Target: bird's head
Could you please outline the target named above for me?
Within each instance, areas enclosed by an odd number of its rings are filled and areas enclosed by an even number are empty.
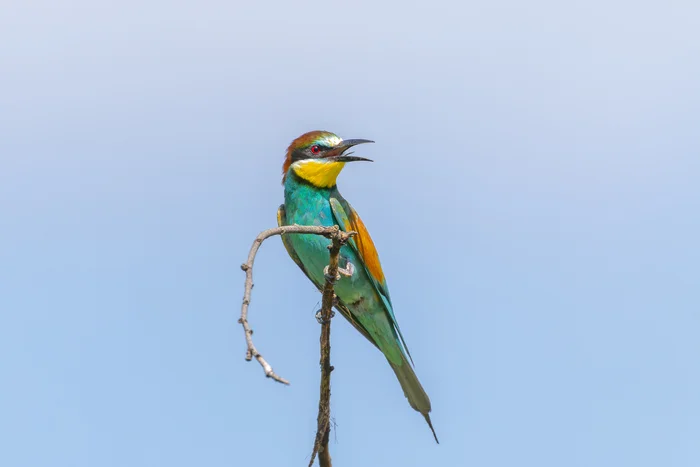
[[[355,145],[374,142],[366,139],[356,139],[344,140],[332,133],[325,131],[311,131],[296,138],[288,147],[283,167],[283,176],[282,183],[284,184],[290,171],[294,171],[296,175],[315,186],[322,188],[328,188],[336,185],[336,179],[346,162],[361,161],[371,161],[370,159],[354,156],[346,151]]]

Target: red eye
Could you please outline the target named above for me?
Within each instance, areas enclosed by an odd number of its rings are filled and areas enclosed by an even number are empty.
[[[318,145],[313,145],[311,148],[311,150],[312,154],[316,154],[320,153],[320,149]]]

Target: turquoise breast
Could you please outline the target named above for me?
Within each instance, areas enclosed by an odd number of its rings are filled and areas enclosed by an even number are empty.
[[[333,190],[314,187],[292,173],[287,178],[285,185],[285,201],[286,219],[288,224],[328,226],[336,225],[330,203],[330,197]],[[320,290],[325,283],[323,271],[328,264],[330,240],[320,235],[300,234],[294,234],[287,237],[312,280]],[[335,286],[336,295],[345,303],[364,302],[372,302],[377,295],[361,262],[352,248],[347,245],[342,247],[339,260],[339,266],[346,269],[348,260],[355,266],[355,272],[352,277],[342,277]]]

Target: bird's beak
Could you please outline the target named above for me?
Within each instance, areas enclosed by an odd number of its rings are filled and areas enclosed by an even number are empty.
[[[372,160],[365,158],[349,155],[353,153],[349,153],[345,154],[345,151],[356,145],[367,143],[373,143],[374,141],[363,139],[351,139],[347,140],[344,140],[327,153],[325,158],[340,162],[365,161],[373,162]]]

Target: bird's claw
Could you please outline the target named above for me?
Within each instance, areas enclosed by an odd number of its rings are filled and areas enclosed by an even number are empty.
[[[336,276],[334,277],[329,274],[329,266],[325,266],[323,271],[325,279],[332,283],[337,281],[342,277],[340,276],[351,277],[355,272],[355,268],[353,264],[348,260],[346,268],[342,268],[338,267]]]
[[[324,320],[322,314],[322,309],[319,309],[316,314],[315,317],[318,323],[323,325],[327,323],[329,321]],[[331,310],[329,320],[333,318],[335,316],[335,312],[332,308]]]
[[[323,271],[325,279],[329,282],[334,283],[340,279],[341,277],[340,272],[337,273],[335,277],[331,276],[329,272],[329,265],[325,266]]]
[[[349,277],[353,276],[355,272],[355,268],[353,264],[349,261],[348,261],[345,269],[339,267],[338,270],[339,274]]]

